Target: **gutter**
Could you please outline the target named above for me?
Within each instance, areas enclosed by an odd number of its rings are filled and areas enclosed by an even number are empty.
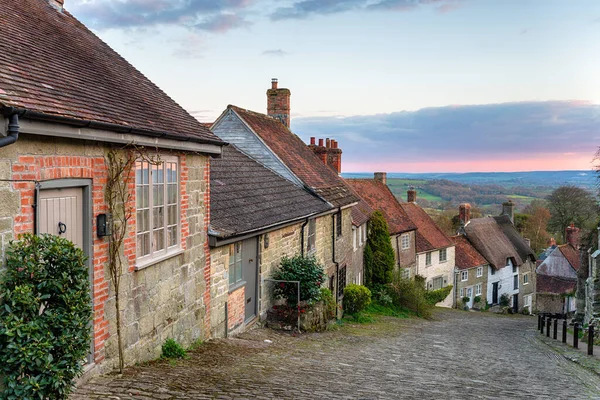
[[[399,236],[401,235],[396,235],[396,243],[397,247],[396,251],[397,257],[397,264],[399,270],[400,268],[400,253],[399,240]]]
[[[2,109],[2,115],[8,118],[9,120],[7,132],[7,136],[0,138],[0,148],[13,144],[18,140],[20,128],[19,123],[19,114],[18,110],[12,107],[7,107]]]

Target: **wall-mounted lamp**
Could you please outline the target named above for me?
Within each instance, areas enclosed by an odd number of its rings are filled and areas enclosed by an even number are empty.
[[[97,227],[97,236],[100,237],[110,236],[112,233],[112,214],[98,214],[96,223]]]

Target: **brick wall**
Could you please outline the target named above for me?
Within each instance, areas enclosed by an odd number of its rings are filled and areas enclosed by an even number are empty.
[[[245,316],[245,287],[241,287],[236,290],[230,293],[229,294],[227,302],[228,316],[228,329],[230,332],[235,331],[236,328],[241,327],[244,322]]]

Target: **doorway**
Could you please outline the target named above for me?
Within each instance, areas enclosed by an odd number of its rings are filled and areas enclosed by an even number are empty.
[[[247,239],[242,242],[242,278],[245,282],[245,322],[252,320],[257,315],[257,302],[258,264],[257,260],[258,242],[257,236],[253,238]]]

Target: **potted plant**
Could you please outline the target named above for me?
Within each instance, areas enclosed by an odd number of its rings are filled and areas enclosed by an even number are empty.
[[[469,296],[464,296],[462,299],[463,305],[464,303],[463,309],[466,311],[470,310],[469,309],[468,302],[469,304],[470,298]]]

